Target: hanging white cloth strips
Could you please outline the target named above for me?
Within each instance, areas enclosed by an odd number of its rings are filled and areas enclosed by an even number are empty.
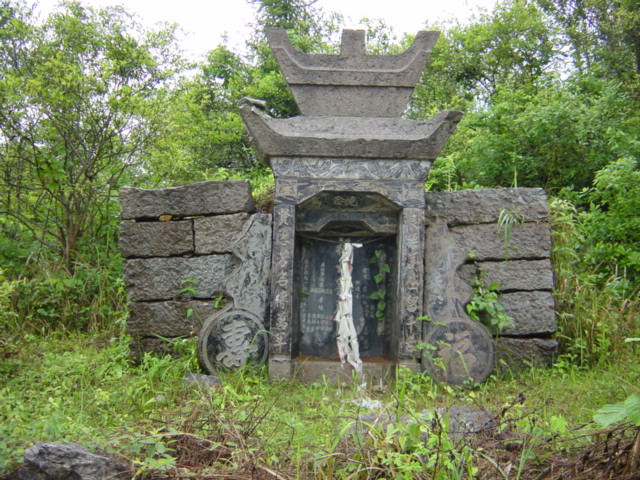
[[[353,252],[353,248],[358,248],[362,246],[361,244],[353,244],[348,241],[341,243],[341,253],[339,263],[339,267],[340,277],[338,283],[338,302],[337,309],[334,319],[338,324],[337,346],[340,359],[342,363],[348,362],[359,374],[362,369],[362,362],[359,355],[359,347],[356,330],[353,321],[352,273]]]

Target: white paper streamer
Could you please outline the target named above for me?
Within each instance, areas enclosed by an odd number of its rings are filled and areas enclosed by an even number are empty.
[[[338,324],[337,346],[340,359],[342,363],[348,362],[355,369],[358,374],[362,372],[362,362],[359,356],[359,347],[356,330],[353,321],[352,274],[353,248],[358,248],[362,246],[361,244],[353,244],[346,240],[341,247],[340,263],[339,265],[340,277],[338,283],[338,305],[334,319]]]

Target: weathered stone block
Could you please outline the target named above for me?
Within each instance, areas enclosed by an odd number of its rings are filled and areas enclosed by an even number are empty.
[[[33,446],[25,451],[25,462],[18,471],[18,479],[23,480],[65,480],[69,479],[86,480],[124,480],[132,477],[125,466],[105,456],[95,454],[76,444],[52,443],[38,442]]]
[[[195,250],[197,254],[226,253],[231,253],[233,246],[240,236],[249,217],[246,213],[238,213],[240,214],[227,215],[199,218],[194,220],[195,242]]]
[[[122,222],[120,230],[120,251],[125,258],[134,257],[162,257],[183,255],[194,252],[194,244],[192,220],[186,221],[154,222]]]
[[[539,290],[551,290],[553,287],[553,274],[551,262],[548,258],[543,260],[518,260],[499,262],[478,262],[475,264],[467,264],[462,266],[458,271],[461,278],[469,284],[476,278],[477,267],[483,272],[486,284],[499,283],[499,289],[502,291],[513,291],[522,290],[526,291]]]
[[[206,318],[217,310],[212,302],[190,300],[186,301],[142,302],[131,302],[128,307],[130,315],[127,324],[127,334],[142,336],[155,334],[167,337],[174,337],[188,335],[196,335],[201,328]]]
[[[476,260],[497,260],[531,258],[549,258],[551,250],[551,239],[550,228],[547,223],[526,223],[522,225],[515,226],[511,229],[509,241],[505,250],[504,229],[495,224],[485,224],[458,226],[450,229],[451,235],[459,247],[466,255],[473,253]]]
[[[236,267],[236,259],[231,255],[212,255],[203,257],[183,258],[176,257],[168,258],[130,259],[125,262],[125,283],[131,301],[173,300],[180,297],[180,291],[185,288],[192,288],[195,292],[194,298],[211,299],[220,295],[224,292],[224,280]]]
[[[500,334],[514,336],[531,336],[533,335],[542,336],[554,333],[556,330],[556,324],[554,306],[554,301],[551,292],[543,291],[534,291],[532,292],[521,292],[507,293],[500,296],[500,302],[503,306],[506,314],[513,318],[514,322],[514,327],[504,329]]]
[[[549,215],[549,210],[546,196],[543,189],[537,188],[518,188],[516,189],[500,189],[470,190],[450,192],[428,192],[426,196],[427,202],[426,217],[441,217],[446,219],[448,225],[464,225],[482,223],[497,223],[501,210],[505,209],[523,216],[526,222],[532,222],[546,220]]]
[[[252,211],[254,207],[249,182],[245,180],[221,182],[213,181],[195,183],[177,187],[153,189],[145,189],[126,187],[120,188],[120,200],[123,219],[157,218],[163,215],[169,215],[181,217],[188,216],[220,214],[226,214]]]
[[[555,359],[558,345],[557,341],[549,339],[534,338],[526,339],[521,339],[502,337],[497,340],[497,349],[500,368],[508,368],[515,369],[532,366],[550,366]]]

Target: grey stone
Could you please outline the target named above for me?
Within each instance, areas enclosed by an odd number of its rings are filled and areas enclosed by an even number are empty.
[[[25,451],[25,464],[18,470],[18,479],[23,480],[123,480],[131,478],[125,466],[107,457],[91,453],[80,445],[73,444],[51,443],[40,442]]]
[[[458,268],[464,261],[464,254],[454,241],[443,218],[431,218],[427,231],[427,239],[425,247],[426,272],[425,279],[425,301],[424,310],[430,320],[423,325],[423,342],[431,347],[421,352],[421,362],[424,370],[437,380],[453,384],[462,384],[469,381],[478,382],[484,381],[492,373],[495,357],[495,350],[492,338],[484,326],[470,319],[464,307],[473,296],[473,289],[456,274]]]
[[[535,338],[520,339],[516,338],[500,337],[497,342],[497,349],[500,369],[515,369],[524,368],[532,366],[539,367],[543,367],[550,366],[556,358],[558,344],[557,341],[551,339]]]
[[[271,378],[282,380],[289,380],[292,378],[295,361],[291,359],[291,355],[289,354],[282,355],[272,353],[270,347],[270,352],[268,360],[268,371]],[[320,369],[314,369],[316,372]]]
[[[322,178],[343,179],[356,179],[360,180],[369,179],[384,180],[382,179],[413,180],[420,179],[423,183],[427,176],[432,162],[427,160],[413,160],[403,159],[403,161],[378,159],[378,160],[354,158],[344,159],[313,157],[306,157],[302,162],[300,158],[290,157],[270,157],[270,163],[275,176],[282,177],[294,176],[318,179]],[[346,162],[349,168],[345,168]]]
[[[399,117],[404,111],[414,87],[418,81],[440,32],[419,31],[408,50],[399,55],[370,55],[365,52],[365,30],[343,30],[340,55],[305,54],[296,50],[284,29],[268,29],[266,33],[270,45],[298,105],[304,115],[378,117]]]
[[[519,188],[515,189],[499,189],[471,190],[448,192],[426,192],[427,206],[426,217],[441,217],[446,219],[448,226],[483,223],[497,223],[501,210],[505,209],[522,216],[528,222],[545,221],[549,216],[549,209],[546,196],[543,189],[537,188]]]
[[[336,346],[337,324],[333,319],[339,301],[338,290],[339,272],[336,266],[340,263],[341,245],[337,243],[310,240],[302,245],[299,256],[302,273],[298,287],[294,293],[299,304],[299,325],[300,331],[299,348],[300,354],[309,357],[338,360],[338,352]],[[380,252],[381,263],[387,263],[393,242],[383,238],[364,244],[359,248],[353,248],[352,275],[353,289],[352,293],[353,323],[358,336],[360,358],[365,359],[371,357],[381,357],[383,353],[383,342],[385,322],[381,321],[376,317],[378,301],[371,298],[372,294],[380,288],[373,278],[379,272],[378,266],[370,264],[370,259],[374,257],[376,251]],[[384,288],[390,285],[390,275],[385,275]]]
[[[245,364],[247,360],[258,362],[264,362],[268,353],[268,341],[265,324],[269,303],[269,282],[270,278],[272,229],[271,216],[267,214],[255,214],[243,223],[243,228],[229,248],[238,262],[238,267],[225,279],[224,286],[225,292],[231,300],[232,305],[222,312],[216,312],[207,317],[199,334],[198,350],[201,366],[211,374],[219,364],[226,367],[239,367]]]
[[[424,208],[424,182],[419,180],[381,180],[349,179],[319,179],[312,181],[305,179],[297,179],[289,177],[280,178],[276,177],[276,188],[275,203],[293,205],[304,202],[324,192],[348,192],[352,194],[370,194],[374,192],[384,197],[399,206],[414,208]]]
[[[424,341],[429,347],[422,352],[422,362],[425,370],[433,379],[455,385],[462,385],[468,383],[478,383],[487,379],[493,370],[495,358],[495,346],[491,336],[484,325],[467,318],[463,318],[436,324],[430,324],[425,327]]]
[[[123,219],[139,219],[158,218],[164,215],[180,217],[190,216],[250,212],[255,208],[251,195],[249,181],[243,180],[221,182],[213,181],[201,182],[177,187],[153,189],[145,189],[126,187],[120,188],[121,215]]]
[[[470,264],[463,265],[458,271],[461,278],[470,285],[476,277],[478,268],[482,272],[481,275],[487,285],[494,283],[499,283],[499,290],[503,292],[515,291],[552,290],[554,286],[553,281],[553,271],[550,259],[542,260],[512,260],[500,262],[478,262],[474,265]]]
[[[157,257],[178,256],[194,252],[194,241],[192,220],[185,221],[149,222],[138,222],[126,221],[121,224],[120,233],[120,251],[125,258],[136,257]]]
[[[240,113],[249,132],[256,155],[263,160],[276,156],[285,157],[298,157],[303,156],[335,158],[403,159],[414,160],[435,160],[462,117],[462,113],[457,111],[444,111],[429,120],[417,121],[395,118],[325,117],[307,117],[303,116],[281,119],[269,117],[264,111],[244,101],[240,107]]]
[[[221,382],[219,377],[215,375],[209,375],[197,374],[190,372],[185,376],[185,384],[190,385],[202,386],[206,388],[214,387],[220,384]]]
[[[387,430],[388,425],[399,423],[403,425],[408,425],[418,423],[436,434],[444,431],[444,426],[448,425],[447,433],[452,440],[456,441],[467,436],[480,433],[495,426],[494,416],[485,410],[467,406],[454,406],[446,408],[428,409],[422,411],[418,417],[406,415],[401,416],[398,423],[396,413],[379,413],[373,412],[360,415],[354,429],[359,429],[363,432],[368,431],[373,428],[383,432]],[[424,432],[422,439],[426,439]]]
[[[237,267],[237,261],[231,254],[184,258],[177,257],[165,258],[131,259],[125,261],[125,283],[130,299],[136,301],[172,300],[191,296],[198,299],[212,299],[224,294],[224,279]],[[187,293],[179,294],[186,288],[193,289],[195,294]]]
[[[275,205],[273,220],[274,226],[271,277],[270,310],[270,320],[269,325],[270,337],[269,347],[271,355],[291,355],[293,328],[292,318],[293,314],[293,291],[294,285],[293,281],[295,240],[295,207],[291,205]],[[286,371],[285,367],[279,370]]]
[[[543,291],[534,291],[530,292],[521,292],[507,293],[500,296],[499,300],[504,308],[504,312],[514,320],[514,327],[505,328],[501,333],[502,335],[515,336],[543,336],[553,334],[556,330],[556,323],[553,297],[551,292]]]
[[[205,301],[188,300],[182,301],[142,302],[129,302],[129,316],[127,323],[127,334],[143,336],[153,334],[169,337],[175,337],[187,335],[192,336],[199,332],[206,318],[216,311],[215,303]]]
[[[239,308],[250,312],[263,321],[266,317],[269,301],[269,286],[271,263],[272,224],[271,214],[254,214],[244,225],[243,230],[232,247],[232,252],[238,263],[238,268],[224,280],[224,286],[225,292],[232,300],[234,308]]]
[[[238,239],[244,228],[245,224],[249,217],[246,213],[238,213],[240,214],[214,216],[195,219],[194,223],[195,239],[195,250],[197,254],[226,253],[231,253],[233,245]]]
[[[414,208],[403,208],[400,225],[398,253],[398,279],[394,293],[394,298],[389,299],[396,307],[391,318],[396,318],[399,323],[400,331],[397,340],[392,334],[390,338],[397,346],[397,359],[402,360],[415,358],[417,345],[421,342],[423,325],[421,318],[423,314],[424,292],[424,260],[425,238],[425,223],[422,209]],[[391,332],[395,331],[391,325]]]
[[[468,319],[465,306],[474,295],[468,278],[456,275],[456,273],[465,260],[465,254],[458,246],[451,235],[443,218],[430,219],[426,234],[425,257],[426,266],[425,287],[425,302],[424,311],[434,322],[445,322],[455,319]]]
[[[495,224],[482,224],[451,227],[451,235],[461,250],[465,255],[472,254],[477,261],[490,260],[510,260],[526,258],[549,258],[551,251],[551,234],[549,225],[545,223],[525,223],[521,225],[512,226],[508,241],[505,246],[504,229]]]
[[[354,376],[354,369],[348,364],[344,365],[339,361],[334,361],[318,359],[310,359],[303,356],[286,362],[272,356],[269,360],[269,375],[276,378],[293,379],[298,382],[307,383],[326,382],[337,387],[346,384],[359,385],[363,383],[370,385],[379,385],[383,382],[388,384],[394,380],[396,371],[395,364],[389,360],[374,359],[376,361],[370,361],[363,359],[361,375]]]
[[[208,320],[199,335],[199,359],[206,371],[212,373],[218,368],[240,368],[247,364],[261,364],[266,361],[268,354],[268,341],[267,332],[264,327],[261,319],[249,312],[239,309],[231,308],[224,311],[221,315],[217,315]]]

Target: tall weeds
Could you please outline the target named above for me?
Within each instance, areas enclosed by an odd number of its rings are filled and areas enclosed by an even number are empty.
[[[61,263],[41,254],[29,258],[17,277],[11,278],[0,277],[0,296],[3,308],[2,330],[10,332],[37,332],[45,334],[58,330],[67,331],[89,331],[102,332],[107,335],[121,331],[126,317],[126,294],[122,277],[122,263],[119,255],[105,255],[98,261],[76,260],[72,272]]]
[[[625,343],[626,338],[637,337],[640,330],[640,298],[638,287],[634,287],[625,276],[618,273],[604,273],[598,268],[584,263],[583,259],[589,240],[589,231],[583,227],[580,216],[573,205],[568,201],[555,198],[550,202],[552,213],[553,254],[552,258],[556,277],[555,299],[558,318],[558,332],[557,337],[560,342],[562,353],[567,354],[582,366],[593,365],[617,355],[623,355],[630,350]]]

